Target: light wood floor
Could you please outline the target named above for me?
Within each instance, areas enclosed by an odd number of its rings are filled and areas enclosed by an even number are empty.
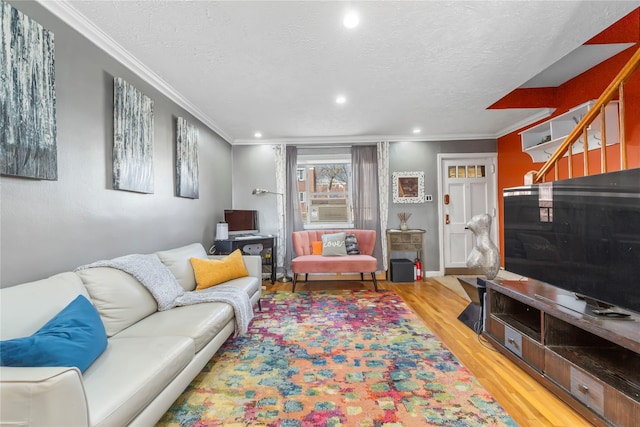
[[[425,281],[409,284],[378,281],[378,288],[394,290],[423,320],[428,327],[495,398],[520,426],[563,426],[567,427],[592,426],[589,422],[570,408],[527,374],[494,349],[457,318],[469,302],[435,280],[426,278]],[[298,282],[295,290],[334,289],[374,289],[371,281],[362,282],[356,281],[329,280],[325,281]],[[277,283],[263,282],[267,291],[291,291],[291,283]]]

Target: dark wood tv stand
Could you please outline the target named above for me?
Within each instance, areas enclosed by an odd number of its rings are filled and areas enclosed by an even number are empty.
[[[495,279],[487,281],[486,304],[486,318],[484,336],[499,350],[515,363],[535,378],[595,425],[636,426],[640,423],[640,315],[631,312],[627,319],[612,319],[595,315],[586,301],[577,299],[574,294],[542,282],[529,279],[522,281]]]

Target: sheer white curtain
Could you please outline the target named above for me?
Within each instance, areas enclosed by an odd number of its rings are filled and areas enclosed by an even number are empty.
[[[377,146],[353,146],[351,150],[352,152],[352,166],[354,225],[355,229],[367,229],[376,231],[376,243],[374,247],[373,255],[378,261],[378,270],[384,270],[383,252],[381,243],[384,230],[381,228],[379,210],[379,194]]]
[[[303,223],[300,205],[298,201],[297,172],[297,147],[280,144],[275,147],[276,177],[276,192],[283,196],[278,196],[278,216],[282,219],[278,229],[278,243],[277,264],[282,267],[283,276],[287,276],[290,270],[291,260],[294,256],[291,235],[291,231],[303,230]]]
[[[290,271],[291,263],[292,258],[295,256],[292,243],[292,231],[303,230],[304,225],[299,200],[299,195],[297,173],[297,147],[293,146],[286,146],[286,185],[285,198],[291,203],[286,203],[285,210],[285,228],[286,234],[284,242],[286,249],[284,264],[286,271]]]
[[[387,270],[389,261],[387,258],[387,247],[388,243],[386,237],[386,231],[388,222],[389,200],[389,142],[387,141],[377,142],[377,155],[378,177],[379,203],[379,207],[380,227],[382,231],[381,242],[383,265],[384,270]]]
[[[281,144],[274,146],[275,155],[276,177],[276,192],[281,195],[277,195],[277,207],[279,222],[278,226],[277,247],[277,265],[281,267],[284,275],[286,276],[285,261],[284,257],[286,245],[285,246],[286,218],[285,214],[286,200],[286,181],[286,144]]]

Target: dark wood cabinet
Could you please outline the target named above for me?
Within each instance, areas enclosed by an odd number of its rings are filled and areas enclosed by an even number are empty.
[[[496,279],[487,282],[485,336],[494,346],[596,425],[637,426],[640,413],[640,316],[632,312],[627,319],[610,319],[596,316],[587,302],[568,292],[545,283],[532,280],[518,281]]]
[[[258,236],[229,237],[229,239],[215,240],[211,253],[217,255],[226,255],[238,249],[240,249],[244,255],[257,255],[261,256],[263,269],[263,275],[268,275],[272,284],[276,281],[277,259],[277,247],[276,238],[272,236]]]

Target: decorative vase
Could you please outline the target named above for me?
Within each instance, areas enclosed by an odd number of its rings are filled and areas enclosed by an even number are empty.
[[[409,227],[408,228],[408,224],[405,222],[401,222],[400,226],[400,230],[403,231],[407,231]]]

